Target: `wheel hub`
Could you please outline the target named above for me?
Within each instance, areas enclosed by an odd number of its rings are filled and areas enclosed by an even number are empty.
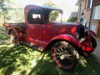
[[[61,53],[60,59],[63,60],[67,58],[68,59],[70,59],[71,55],[68,53]]]
[[[61,55],[60,58],[62,60],[66,59],[65,58],[65,55]]]

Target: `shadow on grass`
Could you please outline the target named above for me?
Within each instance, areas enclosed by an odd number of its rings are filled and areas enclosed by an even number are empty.
[[[89,56],[85,58],[83,57],[81,57],[80,63],[75,70],[76,71],[65,71],[60,69],[51,61],[50,57],[49,57],[47,52],[43,53],[38,52],[24,46],[20,46],[16,47],[12,46],[10,48],[10,45],[6,44],[8,45],[0,46],[0,75],[15,75],[13,74],[20,75],[99,75],[100,65],[100,64],[96,58],[95,58],[93,54],[92,54]]]
[[[92,54],[88,55],[90,56],[84,58],[84,57],[81,58],[80,63],[77,68],[76,70],[77,72],[76,71],[77,75],[99,75],[100,73],[99,74],[100,67],[100,63],[96,57]]]
[[[24,66],[28,64],[28,60],[23,56],[26,55],[27,55],[28,51],[26,48],[27,47],[22,46],[16,47],[8,47],[9,45],[8,46],[4,46],[0,47],[0,68],[1,74],[0,75],[10,75],[15,71],[17,70],[18,72],[18,69],[16,69],[22,65],[24,65]]]
[[[93,54],[85,58],[83,57],[81,57],[80,62],[76,69],[73,71],[67,71],[59,69],[54,63],[49,60],[44,60],[43,57],[44,59],[44,54],[41,59],[42,60],[39,60],[36,66],[32,68],[32,69],[28,75],[99,75],[100,73],[99,74],[100,66],[100,62],[98,62],[98,61],[93,55]]]
[[[32,68],[32,69],[28,75],[59,75],[59,71],[57,69],[59,68],[57,67],[56,66],[50,59],[44,59],[45,57],[45,53],[44,53],[41,58],[42,59],[38,60],[36,66]]]

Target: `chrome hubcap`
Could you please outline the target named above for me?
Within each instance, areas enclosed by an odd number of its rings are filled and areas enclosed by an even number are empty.
[[[68,54],[70,53],[65,49],[61,48],[57,48],[57,57],[60,57],[61,60],[68,59],[70,59],[72,55]]]

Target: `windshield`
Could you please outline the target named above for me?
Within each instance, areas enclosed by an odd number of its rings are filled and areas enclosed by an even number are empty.
[[[54,10],[50,12],[49,17],[49,22],[61,22],[62,20],[62,13],[60,11]]]

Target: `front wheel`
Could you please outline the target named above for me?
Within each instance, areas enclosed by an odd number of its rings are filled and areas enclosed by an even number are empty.
[[[73,46],[69,43],[65,41],[60,41],[56,43],[55,43],[52,48],[51,56],[54,61],[57,65],[59,67],[66,70],[73,70],[76,66],[79,58],[79,54],[78,53],[74,47],[75,46]]]
[[[91,44],[94,49],[96,48],[97,44],[97,43],[94,37],[92,35],[91,40]]]
[[[91,40],[91,45],[93,49],[93,50],[86,53],[90,54],[94,51],[97,46],[97,44],[96,40],[92,35]]]

